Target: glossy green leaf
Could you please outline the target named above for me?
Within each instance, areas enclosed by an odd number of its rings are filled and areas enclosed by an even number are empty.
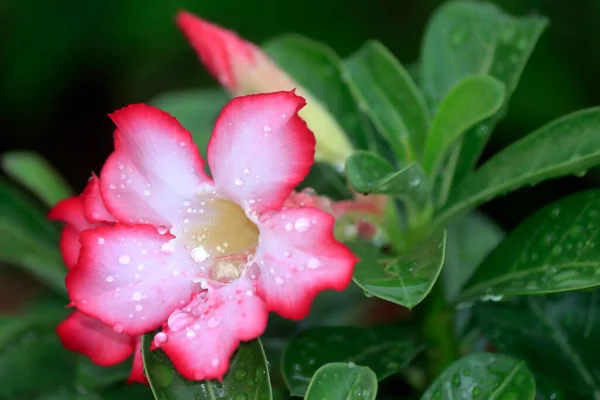
[[[430,123],[430,117],[422,95],[406,70],[388,49],[378,41],[369,41],[358,51],[345,61],[346,66],[350,74],[350,78],[356,85],[356,95],[363,108],[368,114],[376,126],[378,131],[385,139],[394,152],[401,165],[416,160],[422,152]]]
[[[425,208],[429,205],[431,189],[426,176],[419,164],[413,163],[398,171],[388,162],[374,153],[363,151],[357,151],[346,160],[345,172],[351,185],[359,192],[365,194],[386,194],[401,199],[411,211]]]
[[[578,291],[539,296],[520,296],[504,302],[480,302],[474,308],[479,324],[494,346],[504,353],[525,360],[535,374],[548,380],[556,387],[576,392],[588,399],[600,399],[600,374],[598,337],[600,337],[600,292],[594,291]]]
[[[461,80],[451,88],[441,102],[436,113],[426,141],[423,157],[423,167],[429,176],[435,176],[449,149],[471,127],[496,113],[503,103],[505,94],[505,88],[502,82],[492,77],[484,75],[472,75]]]
[[[63,307],[41,312],[33,312],[3,321],[0,325],[0,376],[5,378],[0,386],[0,399],[4,400],[23,399],[33,395],[54,391],[57,385],[68,385],[72,380],[75,368],[75,358],[73,354],[65,350],[59,340],[55,330],[56,325],[69,313]]]
[[[500,354],[488,353],[474,353],[461,358],[448,367],[433,383],[423,395],[420,400],[445,400],[462,399],[467,400],[476,399],[531,400],[535,398],[536,387],[534,378],[524,362]]]
[[[286,34],[270,40],[262,46],[265,52],[298,83],[326,107],[349,137],[356,148],[365,149],[369,146],[370,140],[364,126],[361,112],[348,84],[344,79],[344,67],[343,62],[335,52],[324,44],[296,34]]]
[[[350,362],[368,367],[375,373],[378,380],[382,380],[406,367],[423,348],[423,344],[415,338],[414,333],[405,328],[397,326],[381,326],[372,328],[336,327],[322,327],[305,330],[291,340],[283,353],[282,362],[282,371],[286,384],[292,395],[303,396],[308,388],[311,378],[323,364],[336,362]]]
[[[394,258],[383,256],[376,248],[363,244],[351,244],[352,249],[360,260],[355,267],[353,279],[357,285],[370,294],[410,309],[418,304],[427,296],[438,277],[444,261],[446,240],[446,230],[436,232],[414,246],[404,254]]]
[[[481,213],[473,212],[460,219],[456,220],[447,227],[448,231],[445,262],[442,271],[442,280],[447,301],[451,301],[456,298],[460,290],[483,260],[503,239],[504,233],[493,221]]]
[[[207,146],[216,120],[221,110],[230,99],[230,95],[220,89],[194,89],[192,90],[184,90],[171,92],[159,95],[150,100],[150,104],[159,108],[175,117],[185,128],[191,132],[195,143],[202,154],[206,155]]]
[[[442,225],[454,216],[498,196],[528,184],[532,185],[544,180],[571,174],[579,174],[600,163],[600,108],[591,108],[570,114],[550,123],[504,149],[493,157],[466,179],[451,193],[447,204],[436,219]]]
[[[16,181],[26,187],[34,193],[49,206],[53,206],[59,201],[73,195],[72,190],[60,174],[43,158],[36,153],[15,151],[4,154],[2,158],[2,167],[5,172]]]
[[[471,170],[479,158],[495,124],[501,117],[518,82],[525,65],[548,21],[540,16],[514,17],[505,13],[493,4],[473,1],[449,2],[439,8],[429,22],[423,44],[420,76],[425,98],[431,109],[436,109],[444,96],[460,79],[473,74],[488,74],[498,79],[506,84],[506,99],[501,112],[469,131],[466,135],[455,157],[456,167],[450,168],[449,175],[455,177],[455,182],[460,182]]]
[[[590,190],[564,198],[537,212],[514,230],[484,261],[466,285],[458,299],[463,301],[480,296],[499,296],[548,293],[581,289],[600,285],[600,248],[597,237],[600,230],[600,190]]]
[[[325,399],[336,400],[360,399],[371,400],[375,400],[378,386],[377,378],[374,372],[367,367],[357,365],[353,363],[330,363],[319,368],[314,375],[306,393],[305,399],[310,400],[321,400]]]
[[[299,189],[309,188],[315,190],[317,194],[327,196],[334,200],[351,199],[353,195],[349,188],[344,176],[331,165],[323,162],[315,162],[305,179],[299,184]]]
[[[213,400],[223,398],[232,399],[236,396],[245,396],[244,400],[272,400],[271,388],[268,367],[262,346],[258,339],[253,341],[241,344],[232,357],[229,370],[225,375],[221,383],[215,380],[191,381],[187,380],[177,373],[171,362],[162,350],[150,351],[150,346],[154,335],[152,333],[144,335],[142,342],[142,352],[146,373],[153,393],[156,400],[199,400],[208,399]]]
[[[66,293],[64,278],[66,271],[59,251],[58,242],[59,231],[49,222],[38,206],[25,195],[5,181],[0,181],[0,238],[0,261],[21,267],[60,293]]]

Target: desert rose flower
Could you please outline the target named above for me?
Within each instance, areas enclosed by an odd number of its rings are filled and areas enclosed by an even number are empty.
[[[176,21],[203,63],[211,74],[234,96],[247,94],[297,89],[297,93],[306,99],[308,105],[299,113],[316,136],[316,160],[329,162],[342,168],[346,159],[354,150],[345,133],[336,120],[323,105],[280,68],[257,46],[241,38],[233,32],[206,21],[192,14],[183,11],[178,13]]]
[[[64,346],[70,350],[87,356],[95,363],[102,366],[110,366],[123,362],[133,354],[134,359],[129,381],[148,383],[143,372],[141,354],[141,337],[115,332],[112,327],[79,311],[74,311],[61,323],[56,328],[59,338]],[[115,220],[102,205],[99,193],[98,179],[93,175],[82,195],[69,198],[58,203],[52,210],[49,216],[51,219],[60,220],[66,223],[61,235],[60,245],[62,254],[67,268],[72,269],[77,263],[81,246],[79,240],[81,232]],[[90,202],[98,203],[92,208]]]
[[[249,341],[263,333],[270,310],[290,319],[300,319],[307,315],[314,296],[326,289],[343,290],[349,285],[356,257],[333,237],[334,216],[317,208],[285,203],[297,185],[306,175],[314,160],[315,138],[297,112],[305,105],[305,100],[291,91],[246,96],[233,99],[219,115],[206,152],[212,177],[204,173],[204,162],[189,133],[170,115],[153,107],[141,104],[128,106],[110,115],[116,125],[115,148],[102,169],[97,190],[83,199],[85,221],[96,224],[76,235],[63,234],[62,249],[75,264],[65,279],[72,304],[81,312],[110,326],[114,332],[134,337],[161,328],[153,343],[164,350],[180,373],[188,379],[221,379],[228,369],[230,357],[241,341]]]

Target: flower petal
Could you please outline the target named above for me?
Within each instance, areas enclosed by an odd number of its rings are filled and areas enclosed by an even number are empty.
[[[255,259],[260,268],[258,276],[258,294],[265,300],[270,311],[274,311],[288,319],[301,319],[308,314],[313,298],[320,292],[327,289],[340,291],[346,288],[351,280],[354,265],[357,259],[347,247],[335,240],[333,233],[334,217],[320,210],[307,207],[285,209],[278,213],[274,213],[262,220],[259,225],[260,235]]]
[[[206,21],[188,12],[182,11],[177,14],[176,22],[193,47],[201,61],[215,78],[219,80],[220,84],[232,93],[238,95],[285,90],[291,90],[296,86],[290,77],[267,57],[256,45],[241,38],[233,32]]]
[[[148,385],[148,381],[143,369],[142,349],[141,344],[142,336],[140,336],[135,339],[135,348],[133,354],[133,362],[131,372],[128,378],[128,383],[136,382]]]
[[[106,208],[100,193],[100,183],[99,179],[96,175],[92,175],[89,182],[81,196],[83,200],[83,211],[87,220],[93,222],[115,222],[114,218]]]
[[[117,333],[107,325],[98,320],[88,316],[81,312],[75,311],[61,323],[56,328],[59,337],[63,345],[68,349],[74,352],[81,353],[87,356],[95,363],[102,366],[108,366],[117,364],[127,359],[133,351],[135,343],[134,338],[125,334],[121,334]]]
[[[264,302],[256,296],[253,284],[248,279],[239,279],[224,287],[212,290],[194,299],[182,310],[176,312],[176,316],[188,314],[187,322],[183,324],[167,324],[163,330],[155,339],[155,343],[163,338],[161,347],[172,361],[178,372],[188,379],[200,380],[205,379],[221,379],[228,370],[231,356],[241,341],[249,341],[259,336],[265,329],[268,315]],[[171,329],[170,325],[177,330]]]
[[[297,113],[305,104],[305,100],[291,92],[278,92],[274,93],[253,95],[235,98],[225,107],[218,118],[208,146],[208,161],[218,192],[235,201],[243,207],[248,206],[257,212],[280,207],[296,185],[306,176],[314,160],[315,138]]]
[[[66,223],[79,232],[96,226],[85,219],[83,200],[80,196],[73,196],[58,202],[50,211],[47,217],[52,220],[58,220]]]
[[[193,197],[200,185],[211,182],[204,172],[204,162],[188,131],[181,126],[174,117],[156,108],[142,104],[134,104],[119,110],[110,115],[117,127],[115,134],[115,152],[108,158],[101,172],[100,191],[107,209],[121,222],[134,223],[148,223],[170,227],[172,222],[178,219],[181,212],[182,202]]]
[[[196,286],[189,277],[183,276],[186,260],[177,257],[182,252],[165,252],[163,245],[173,238],[170,234],[160,235],[153,226],[116,224],[110,227],[101,227],[83,232],[81,238],[82,249],[77,266],[67,273],[66,283],[72,303],[80,310],[101,320],[115,329],[132,335],[142,334],[160,326],[174,309],[188,302]]]
[[[69,269],[73,268],[77,263],[81,247],[79,240],[80,232],[71,226],[67,224],[63,229],[61,235],[59,245],[62,256],[66,266]]]

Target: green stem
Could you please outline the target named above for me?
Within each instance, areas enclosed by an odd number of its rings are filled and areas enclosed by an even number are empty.
[[[429,349],[426,354],[428,359],[429,371],[429,379],[432,381],[438,376],[453,362],[459,357],[459,344],[455,338],[453,322],[454,312],[447,304],[444,296],[442,283],[439,279],[428,297],[430,299],[425,316],[424,330],[425,336],[429,344]]]

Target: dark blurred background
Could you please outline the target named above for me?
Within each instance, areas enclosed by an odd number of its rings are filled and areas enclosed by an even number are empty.
[[[98,171],[112,148],[112,124],[105,114],[129,103],[142,102],[161,92],[190,87],[212,87],[217,85],[202,67],[173,22],[176,11],[183,8],[237,31],[243,36],[258,43],[283,32],[296,32],[327,43],[342,56],[346,56],[367,39],[376,38],[390,48],[406,66],[417,60],[425,24],[441,0],[305,0],[300,2],[223,0],[110,0],[100,1],[70,0],[1,0],[0,5],[0,114],[1,150],[25,149],[39,152],[58,168],[78,192],[83,188],[91,171]],[[575,110],[600,104],[600,0],[494,0],[505,11],[515,15],[542,14],[551,21],[523,74],[520,84],[511,102],[508,116],[497,129],[484,157],[551,120]],[[532,210],[569,192],[598,184],[598,174],[588,173],[583,179],[567,178],[525,189],[484,207],[504,228],[511,228]]]

